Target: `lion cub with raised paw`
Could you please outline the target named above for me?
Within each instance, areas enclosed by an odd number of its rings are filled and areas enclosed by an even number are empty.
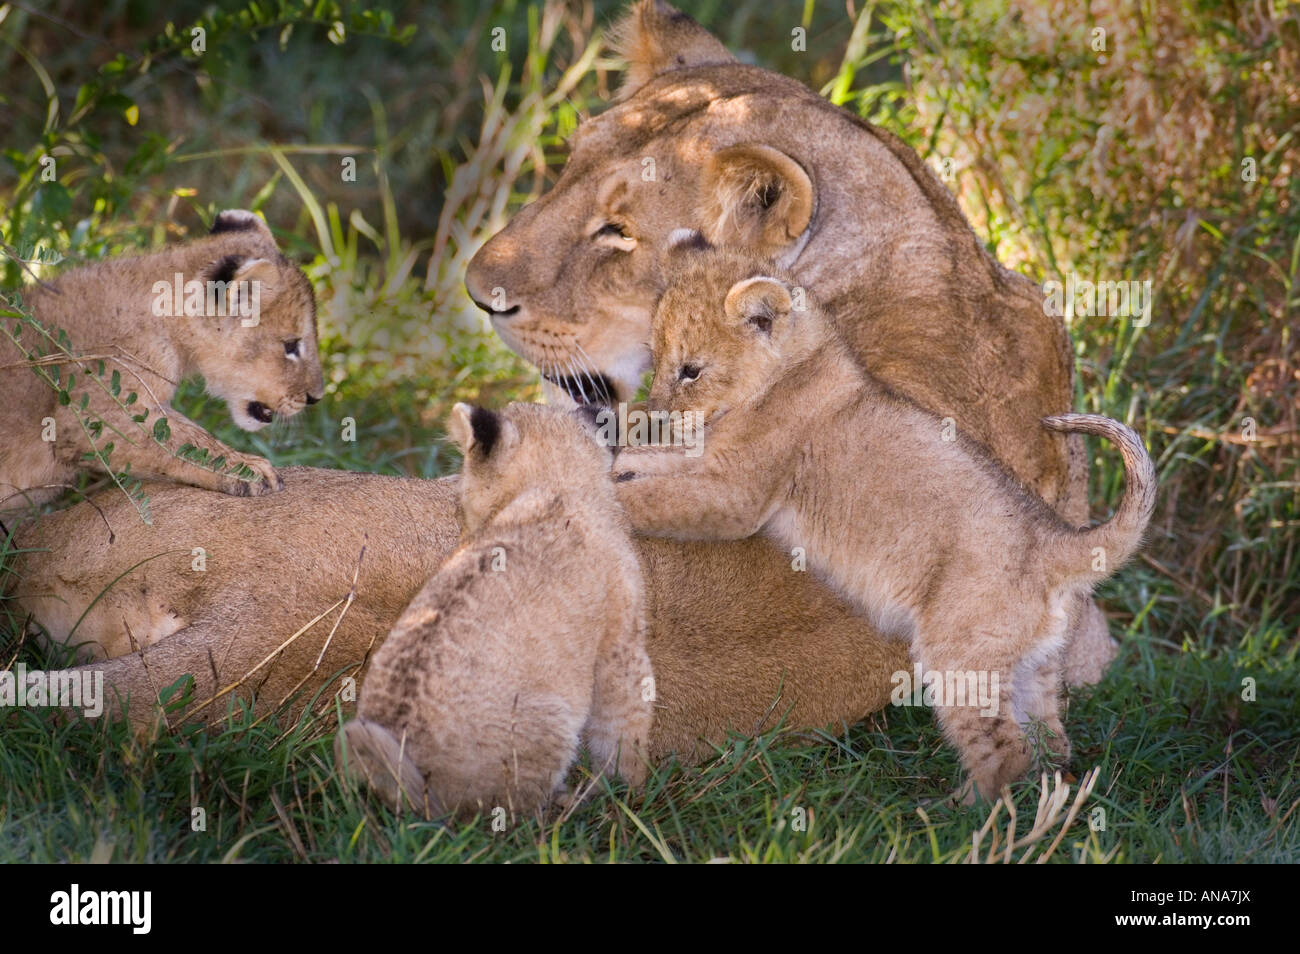
[[[375,656],[359,697],[357,718],[345,725],[336,740],[336,760],[351,776],[364,779],[392,806],[407,803],[426,816],[538,811],[559,792],[584,740],[597,772],[612,769],[634,786],[644,781],[653,696],[652,669],[645,648],[644,596],[640,565],[610,477],[611,453],[577,414],[533,404],[513,404],[499,413],[458,403],[450,416],[449,431],[464,455],[460,487],[462,542],[406,609]]]
[[[787,548],[804,548],[808,563],[883,629],[908,639],[914,661],[955,687],[983,679],[985,699],[968,698],[960,689],[937,700],[936,715],[979,793],[990,798],[1030,768],[1035,744],[1064,759],[1069,748],[1059,713],[1061,653],[1069,600],[1106,578],[1135,551],[1155,505],[1155,471],[1138,435],[1104,416],[1066,414],[1042,420],[1051,430],[1101,435],[1118,445],[1127,473],[1126,491],[1111,521],[1087,531],[1069,525],[972,442],[953,434],[941,419],[884,387],[860,368],[807,293],[771,263],[711,248],[699,234],[683,230],[673,235],[667,265],[672,276],[653,323],[654,376],[649,402],[652,411],[695,415],[703,428],[703,452],[693,456],[670,446],[625,448],[615,461],[619,495],[636,531],[685,539],[737,539],[762,531]]]
[[[258,495],[280,489],[280,479],[267,459],[235,451],[169,406],[182,378],[201,374],[208,392],[225,400],[235,423],[244,430],[257,431],[279,415],[289,417],[323,397],[313,289],[305,275],[279,252],[270,230],[258,216],[238,209],[220,212],[208,237],[150,254],[114,259],[70,270],[50,283],[23,290],[24,302],[50,337],[24,323],[16,341],[0,334],[0,512],[38,505],[59,495],[82,469],[103,469],[102,453],[110,442],[107,466],[140,478],[161,478],[236,495]]]

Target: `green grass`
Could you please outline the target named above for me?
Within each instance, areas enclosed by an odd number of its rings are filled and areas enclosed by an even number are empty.
[[[341,784],[333,769],[333,719],[185,732],[144,743],[118,725],[78,723],[54,729],[43,715],[22,710],[5,723],[0,754],[5,799],[0,814],[0,861],[441,861],[530,861],[965,862],[988,808],[953,808],[944,797],[957,782],[957,765],[925,710],[892,707],[842,735],[735,738],[698,767],[660,766],[641,793],[602,783],[572,814],[509,820],[495,829],[491,816],[455,826],[401,818]],[[1077,766],[1100,768],[1094,791],[1049,858],[1053,862],[1300,862],[1300,772],[1294,727],[1300,714],[1286,665],[1260,664],[1270,654],[1261,635],[1230,654],[1170,653],[1144,627],[1127,638],[1123,653],[1099,687],[1072,694],[1068,720]],[[1040,787],[1028,780],[1015,788],[1019,839],[1029,833]],[[1058,824],[1011,856],[1038,859],[1056,839]],[[1258,680],[1258,701],[1240,701],[1240,680],[1247,672]],[[999,813],[997,859],[1004,860],[1008,815]],[[979,857],[985,861],[994,836],[985,833]],[[194,830],[195,808],[203,810],[203,830]]]
[[[990,249],[1027,275],[1153,278],[1159,291],[1151,324],[1076,319],[1077,404],[1138,426],[1156,458],[1162,489],[1146,552],[1100,591],[1122,651],[1099,686],[1072,693],[1067,718],[1076,775],[1098,768],[1093,791],[1050,855],[1051,862],[1300,862],[1300,471],[1297,460],[1300,384],[1294,338],[1300,267],[1300,104],[1296,7],[1280,3],[1273,19],[1242,25],[1191,2],[1161,5],[1160,15],[1106,24],[1130,63],[1088,55],[1086,15],[1045,35],[1001,1],[971,0],[956,14],[911,0],[867,7],[855,29],[838,4],[683,3],[742,55],[795,76],[904,137],[930,160],[957,159],[953,186]],[[535,399],[536,376],[486,333],[460,286],[467,257],[521,205],[546,185],[563,161],[562,138],[615,81],[586,39],[620,5],[610,0],[549,21],[526,3],[441,3],[436,23],[417,4],[396,6],[393,26],[335,44],[311,18],[250,32],[211,19],[213,56],[199,63],[174,49],[140,58],[169,16],[184,25],[206,7],[122,0],[93,15],[69,0],[48,5],[63,24],[15,8],[0,24],[1,105],[14,119],[0,152],[0,233],[16,254],[92,259],[196,232],[215,207],[261,208],[318,288],[328,397],[288,424],[247,436],[192,382],[175,403],[224,440],[277,462],[434,477],[455,467],[440,426],[452,401]],[[643,793],[601,785],[569,815],[450,826],[402,819],[340,785],[333,770],[334,719],[184,732],[144,741],[111,724],[55,723],[41,712],[13,711],[0,718],[0,861],[466,861],[965,861],[990,809],[949,806],[958,768],[927,710],[891,708],[835,733],[736,739],[698,766],[661,766]],[[1132,68],[1150,85],[1156,128],[1114,138],[1105,165],[1092,162],[1101,127],[1131,120]],[[25,638],[0,601],[0,664],[58,665]],[[1123,476],[1111,448],[1093,446],[1094,514],[1118,498]],[[1018,838],[1029,830],[1040,787],[1030,780],[1013,789]],[[496,57],[474,39],[491,22],[523,40]],[[333,171],[345,151],[373,174],[349,187]],[[60,156],[60,189],[41,185],[38,158],[49,150]],[[1010,857],[1042,856],[1062,831],[1058,822]],[[1006,809],[980,841],[1005,859]],[[133,60],[126,73],[95,71],[122,47]],[[790,51],[789,29],[808,26],[808,53]],[[1243,155],[1258,160],[1256,181],[1234,176]],[[78,89],[103,85],[76,116]],[[430,90],[449,91],[444,110],[429,110]],[[345,417],[356,420],[357,442],[339,439]],[[7,287],[22,282],[22,268],[3,263]],[[404,46],[393,39],[408,22],[418,29]],[[1254,419],[1262,440],[1245,440],[1245,418]],[[50,90],[63,109],[50,120]],[[122,120],[134,102],[139,125]]]

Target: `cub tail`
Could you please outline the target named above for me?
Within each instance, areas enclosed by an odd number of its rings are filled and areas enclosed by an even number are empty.
[[[1063,532],[1056,538],[1054,552],[1049,551],[1049,563],[1063,580],[1098,583],[1107,578],[1136,552],[1155,507],[1157,482],[1154,466],[1139,435],[1125,425],[1104,416],[1085,414],[1065,414],[1042,418],[1043,426],[1053,431],[1086,433],[1104,437],[1117,446],[1121,454],[1126,476],[1124,493],[1113,515],[1108,521],[1093,528]]]
[[[400,811],[406,806],[427,817],[432,814],[430,806],[426,804],[424,777],[402,742],[387,728],[375,722],[359,717],[346,723],[335,738],[335,759],[340,774],[355,781],[363,781],[392,807]]]

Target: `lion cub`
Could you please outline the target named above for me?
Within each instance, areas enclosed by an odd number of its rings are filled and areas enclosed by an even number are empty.
[[[228,210],[218,214],[210,236],[151,254],[115,259],[71,270],[50,284],[23,291],[33,316],[54,336],[66,331],[66,348],[78,357],[42,369],[69,392],[68,402],[26,363],[34,356],[57,354],[54,343],[24,325],[17,344],[5,333],[0,338],[0,511],[38,504],[59,495],[81,469],[103,465],[90,451],[113,444],[108,466],[141,477],[164,478],[230,494],[255,495],[280,489],[280,480],[267,459],[234,451],[169,406],[181,379],[194,374],[203,376],[208,392],[225,400],[235,424],[250,432],[267,425],[277,413],[288,418],[323,396],[313,291],[305,275],[280,254],[266,224],[248,211]]]
[[[667,266],[673,276],[653,318],[651,411],[693,413],[704,425],[703,453],[693,458],[671,447],[631,447],[620,452],[614,468],[620,497],[636,531],[685,539],[736,539],[762,531],[786,548],[804,548],[808,562],[883,630],[909,639],[913,660],[959,689],[936,700],[936,716],[979,792],[989,798],[1031,765],[1031,741],[1064,758],[1069,750],[1059,712],[1060,656],[1069,601],[1105,578],[1135,551],[1154,507],[1155,471],[1138,435],[1104,416],[1067,414],[1043,419],[1050,430],[1099,434],[1119,445],[1127,475],[1126,492],[1111,521],[1090,530],[1074,529],[976,446],[952,433],[939,418],[895,394],[858,367],[819,309],[777,267],[751,258],[710,248],[699,233],[674,233]],[[991,698],[965,699],[972,674],[992,689]]]
[[[356,719],[345,725],[336,740],[336,758],[351,776],[363,778],[394,807],[404,800],[427,816],[489,812],[500,806],[513,813],[541,809],[561,787],[583,739],[598,772],[610,767],[634,786],[645,780],[645,749],[652,721],[653,675],[645,648],[644,593],[638,558],[609,475],[611,454],[576,415],[539,405],[514,404],[499,413],[458,403],[452,411],[448,430],[465,455],[460,484],[462,543],[409,605],[375,656],[361,691]]]

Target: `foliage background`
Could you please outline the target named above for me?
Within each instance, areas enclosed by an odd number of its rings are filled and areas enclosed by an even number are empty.
[[[706,0],[681,5],[743,58],[789,74],[898,134],[942,167],[980,234],[1001,260],[1035,278],[1152,279],[1158,295],[1149,327],[1098,317],[1074,317],[1080,407],[1122,418],[1145,434],[1159,467],[1163,494],[1146,555],[1101,591],[1123,652],[1103,684],[1070,700],[1076,766],[1103,769],[1090,803],[1110,813],[1105,832],[1077,821],[1052,860],[1295,860],[1299,857],[1300,591],[1296,455],[1300,389],[1294,337],[1300,267],[1300,11],[1294,3],[1017,0],[882,4]],[[617,75],[593,40],[622,6],[613,2],[394,3],[56,1],[0,4],[0,234],[8,251],[0,276],[14,290],[36,273],[200,234],[221,207],[258,209],[316,283],[329,395],[313,412],[253,436],[236,431],[220,405],[190,383],[176,403],[227,442],[290,463],[433,476],[455,467],[438,426],[452,400],[537,398],[535,376],[491,337],[460,286],[467,258],[512,212],[551,183],[564,159],[562,141],[583,113],[598,111]],[[178,860],[544,859],[957,860],[984,819],[924,800],[956,781],[955,765],[927,715],[902,708],[798,748],[777,737],[735,741],[702,768],[667,767],[645,796],[605,791],[571,817],[530,822],[504,835],[403,822],[332,783],[328,723],[137,741],[110,727],[52,727],[32,713],[13,713],[0,734],[0,858]],[[1094,459],[1094,513],[1116,498],[1123,477],[1106,449]],[[7,618],[0,662],[51,665]],[[189,806],[209,805],[209,831],[189,831]],[[819,820],[800,833],[788,823],[800,805]],[[359,442],[338,440],[343,416],[356,418]],[[205,27],[206,52],[190,50],[192,25]],[[41,182],[42,156],[55,158],[57,182]],[[1029,782],[1017,791],[1029,815],[1038,790]],[[506,51],[490,50],[491,28],[506,29]],[[1258,701],[1241,699],[1244,677],[1258,680]],[[793,28],[807,30],[806,52],[790,48]],[[343,158],[356,159],[357,181],[341,180]]]

